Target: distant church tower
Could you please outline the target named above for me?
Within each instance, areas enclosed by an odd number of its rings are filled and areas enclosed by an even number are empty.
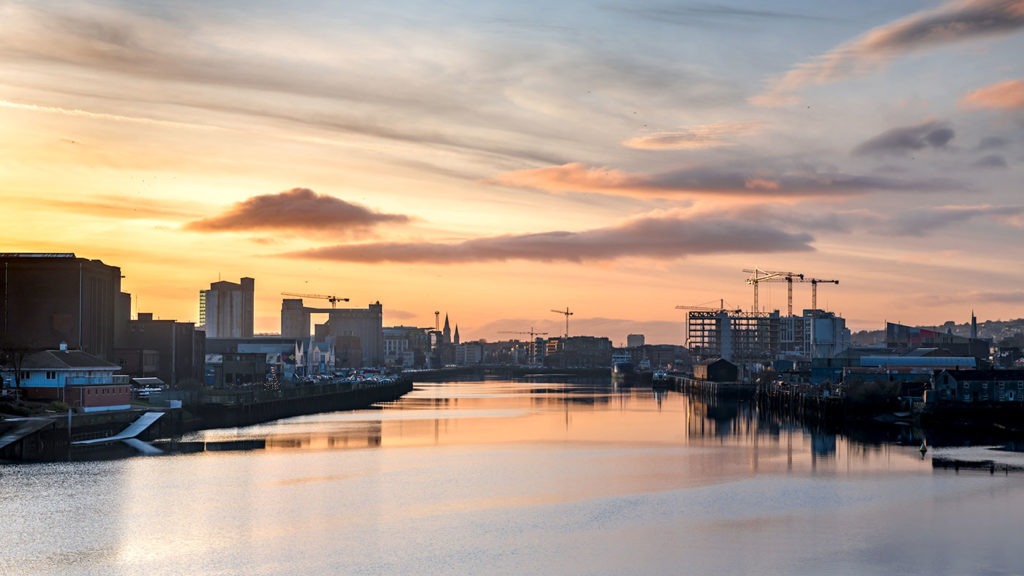
[[[446,315],[442,332],[442,338],[444,343],[448,344],[452,343],[452,332],[450,327],[448,315]]]
[[[453,338],[453,342],[456,346],[460,344],[460,338],[459,331],[457,323],[456,325]]]
[[[972,309],[971,318],[971,324],[970,337],[976,339],[978,338],[977,324],[977,320],[974,312]]]

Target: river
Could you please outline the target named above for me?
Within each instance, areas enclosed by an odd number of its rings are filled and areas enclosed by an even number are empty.
[[[0,575],[43,575],[578,574],[1022,574],[1024,547],[1017,542],[1024,524],[1024,473],[934,467],[932,457],[961,449],[935,448],[922,457],[911,437],[905,443],[856,441],[758,417],[748,403],[703,402],[673,391],[560,383],[497,381],[420,384],[401,400],[368,410],[310,415],[242,429],[211,430],[185,437],[172,455],[0,466]]]

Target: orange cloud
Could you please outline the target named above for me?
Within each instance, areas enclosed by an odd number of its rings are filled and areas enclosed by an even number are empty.
[[[663,131],[648,135],[635,137],[624,141],[623,145],[630,148],[646,150],[675,150],[702,149],[736,145],[731,139],[736,137],[749,135],[755,133],[761,129],[764,124],[753,122],[748,123],[716,123],[681,129],[674,131]]]
[[[784,169],[772,167],[749,169],[738,167],[697,166],[658,174],[634,174],[610,168],[589,168],[579,162],[564,165],[507,172],[487,181],[494,184],[555,192],[585,192],[611,195],[677,197],[681,195],[711,195],[745,197],[762,197],[769,194],[775,199],[787,197],[850,196],[879,191],[936,191],[961,189],[957,183],[946,180],[909,181],[875,176],[848,174],[802,166],[794,169]]]
[[[409,217],[402,215],[378,213],[359,205],[353,204],[331,196],[318,194],[306,188],[297,188],[276,194],[256,196],[239,203],[220,215],[191,222],[185,225],[185,229],[203,232],[239,231],[274,229],[310,230],[326,230],[346,232],[361,231],[385,222],[407,223]]]
[[[413,242],[390,242],[345,244],[286,254],[282,256],[321,260],[363,263],[417,263],[450,264],[519,260],[550,262],[598,262],[626,258],[642,258],[677,259],[693,255],[743,253],[765,253],[811,251],[813,238],[805,232],[791,232],[781,229],[777,222],[730,216],[729,214],[654,214],[628,220],[620,225],[576,232],[560,231],[530,234],[494,236],[447,243]]]
[[[965,96],[960,103],[963,107],[970,108],[1013,109],[1024,109],[1024,80],[1008,80],[973,91]]]
[[[574,162],[559,166],[513,171],[498,176],[490,180],[491,183],[508,186],[530,188],[560,192],[586,190],[605,190],[642,189],[647,185],[643,176],[629,174],[619,170],[607,168],[589,168],[581,163]]]

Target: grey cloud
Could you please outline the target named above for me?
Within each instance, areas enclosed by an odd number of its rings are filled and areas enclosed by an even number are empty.
[[[1003,156],[996,154],[991,154],[982,157],[975,161],[972,165],[976,167],[989,168],[1005,168],[1009,166],[1006,160]]]
[[[855,156],[872,156],[905,155],[911,152],[931,148],[945,148],[955,135],[954,131],[945,124],[937,121],[930,121],[915,125],[893,128],[860,144],[852,151]]]
[[[1011,143],[1008,139],[1000,137],[985,137],[978,143],[978,150],[1002,149],[1006,147]]]
[[[382,223],[404,223],[410,219],[403,215],[378,213],[361,206],[303,188],[296,188],[277,194],[256,196],[238,203],[220,215],[193,221],[185,225],[185,229],[204,232],[263,230],[323,230],[348,233],[362,231]]]
[[[1001,219],[1011,218],[1024,214],[1024,206],[944,206],[908,213],[893,216],[888,223],[884,223],[884,228],[891,234],[904,236],[915,235],[925,235],[939,231],[953,225],[969,222],[981,218],[990,218],[997,221]]]
[[[331,246],[285,255],[291,257],[363,263],[392,262],[446,264],[516,260],[555,262],[607,261],[625,257],[678,258],[694,255],[734,253],[761,253],[811,251],[813,238],[809,234],[787,232],[775,226],[718,216],[681,217],[671,216],[651,216],[629,221],[623,225],[578,232],[561,231],[480,238],[451,243],[366,243]]]

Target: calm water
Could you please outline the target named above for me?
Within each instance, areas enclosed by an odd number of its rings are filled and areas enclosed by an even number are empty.
[[[0,466],[0,575],[359,574],[1024,574],[1024,475],[933,469],[930,452],[923,460],[914,443],[865,445],[833,435],[811,435],[797,428],[759,422],[746,405],[702,403],[675,392],[655,395],[652,390],[486,381],[420,385],[401,401],[375,410],[324,414],[242,429],[209,431],[184,440],[207,443],[207,452],[102,461]],[[238,445],[261,446],[253,450],[224,450]]]

